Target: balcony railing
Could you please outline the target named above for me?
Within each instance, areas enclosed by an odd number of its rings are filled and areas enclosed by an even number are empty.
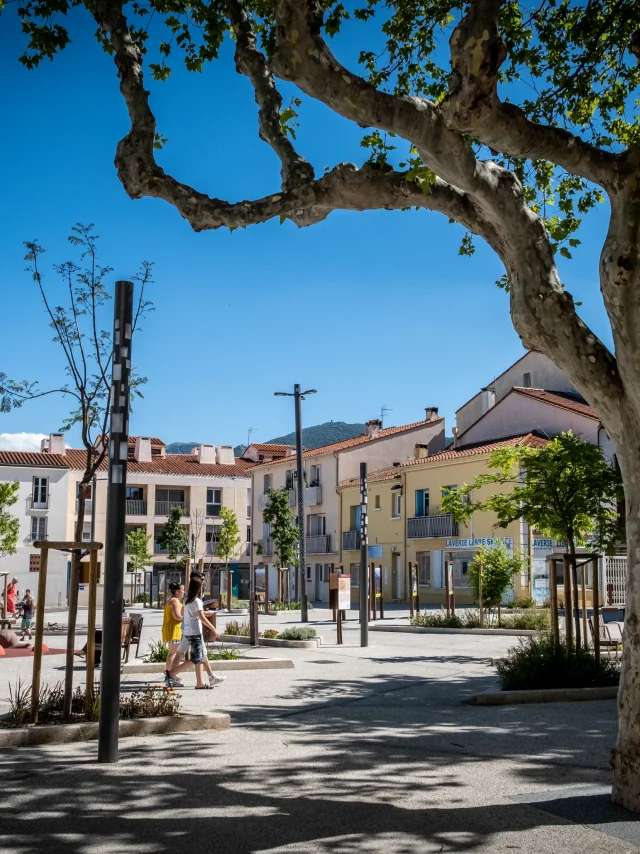
[[[305,546],[307,554],[323,554],[331,552],[330,543],[330,535],[318,535],[316,536],[309,536],[305,538]]]
[[[316,506],[322,504],[322,487],[319,485],[304,488],[304,500],[305,506]],[[295,507],[297,504],[297,492],[295,489],[290,491],[289,496],[289,503],[291,507]]]
[[[409,539],[458,537],[458,525],[451,514],[445,514],[434,512],[441,508],[429,508],[429,516],[417,517],[408,519],[407,530],[407,535]]]
[[[273,544],[271,539],[267,538],[263,538],[257,541],[261,548],[261,555],[273,555]]]
[[[360,549],[361,545],[361,538],[360,531],[349,531],[343,532],[342,539],[342,548],[346,551],[355,551]]]
[[[262,511],[268,506],[269,502],[269,494],[265,493],[259,496],[258,503],[258,510]]]
[[[126,499],[126,515],[147,515],[147,501],[138,499]]]
[[[210,541],[206,542],[205,553],[209,555],[214,555],[218,543]]]
[[[38,496],[30,495],[28,498],[28,510],[49,510],[49,495],[43,496]]]
[[[188,515],[189,511],[189,507],[187,502],[165,501],[155,501],[155,515],[160,516],[168,516],[171,510],[175,507],[179,507],[183,509],[183,515]]]
[[[163,548],[156,543],[154,545],[154,554],[165,555],[166,555],[170,554],[170,550]]]

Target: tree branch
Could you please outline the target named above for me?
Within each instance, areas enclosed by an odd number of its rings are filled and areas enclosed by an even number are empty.
[[[571,173],[597,184],[610,191],[615,187],[619,170],[620,156],[600,149],[585,142],[579,137],[563,129],[538,124],[528,119],[522,109],[515,104],[502,102],[497,94],[499,68],[506,57],[506,48],[499,34],[498,19],[504,0],[471,0],[468,10],[452,34],[450,44],[452,72],[448,94],[441,106],[447,126],[473,135],[490,148],[512,156],[553,162]]]
[[[237,71],[250,79],[255,92],[255,100],[259,107],[259,129],[260,137],[271,146],[281,161],[282,190],[287,190],[314,179],[314,170],[310,163],[298,154],[281,125],[280,118],[282,99],[276,87],[274,78],[263,54],[258,50],[250,22],[242,5],[238,0],[226,0],[226,6],[236,37],[235,59]]]

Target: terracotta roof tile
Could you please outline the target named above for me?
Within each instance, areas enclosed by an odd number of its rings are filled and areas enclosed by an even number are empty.
[[[0,465],[9,466],[44,467],[59,468],[69,468],[66,456],[39,452],[6,451],[0,451]]]
[[[376,436],[369,437],[366,433],[356,437],[305,451],[303,453],[303,457],[309,457],[341,451],[355,446],[419,428],[431,424],[444,421],[443,417],[432,420],[425,420],[405,425],[381,429]],[[267,461],[259,464],[264,466],[288,463],[296,459],[296,454],[294,453],[285,458],[271,461]]]
[[[268,453],[280,453],[285,454],[290,449],[296,447],[293,445],[265,443],[251,443],[250,447],[252,447],[260,451]]]
[[[549,441],[533,433],[528,433],[489,442],[484,442],[453,449],[452,447],[438,454],[428,457],[410,460],[403,462],[397,466],[371,473],[368,478],[368,482],[380,482],[394,479],[403,469],[418,465],[425,465],[477,455],[485,454],[497,449],[505,447],[525,445],[536,448],[544,447]],[[359,477],[341,482],[338,488],[352,487],[359,484]]]
[[[577,399],[575,395],[554,391],[520,387],[513,387],[512,391],[519,394],[574,412],[588,418],[595,420],[599,420],[597,413],[585,402]]]

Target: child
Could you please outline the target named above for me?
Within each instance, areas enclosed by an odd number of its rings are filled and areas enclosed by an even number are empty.
[[[32,638],[31,629],[33,622],[34,601],[30,594],[30,590],[28,588],[21,602],[22,608],[22,616],[21,629],[22,633],[19,639],[24,640],[25,636],[26,631],[30,640]]]

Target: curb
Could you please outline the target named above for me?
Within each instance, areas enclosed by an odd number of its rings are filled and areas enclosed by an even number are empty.
[[[230,728],[230,715],[222,713],[206,713],[200,714],[180,713],[175,716],[126,720],[119,721],[119,738],[160,734],[208,730],[225,730]],[[17,747],[90,741],[97,740],[99,722],[83,722],[79,723],[27,727],[12,729],[0,729],[0,749]]]
[[[273,638],[258,638],[258,646],[267,646],[282,647],[302,649],[316,649],[322,642],[320,637],[307,640],[289,640]],[[220,639],[226,643],[250,644],[250,639],[246,636],[242,636],[222,634]]]
[[[605,700],[616,700],[618,693],[618,686],[608,686],[566,689],[548,689],[505,691],[489,691],[480,693],[471,698],[466,702],[481,706],[493,706],[517,704],[535,703],[571,702]]]
[[[238,659],[236,660],[223,660],[209,661],[215,671],[222,670],[256,670],[289,669],[295,667],[292,659]],[[132,674],[157,673],[164,673],[165,667],[165,662],[137,662],[139,663],[124,664],[122,669],[123,675]],[[189,669],[193,671],[193,666]]]
[[[489,629],[479,628],[473,629],[455,628],[433,627],[393,626],[383,626],[369,625],[369,631],[396,632],[419,633],[480,635],[501,636],[535,636],[539,633],[538,630],[496,629]]]

